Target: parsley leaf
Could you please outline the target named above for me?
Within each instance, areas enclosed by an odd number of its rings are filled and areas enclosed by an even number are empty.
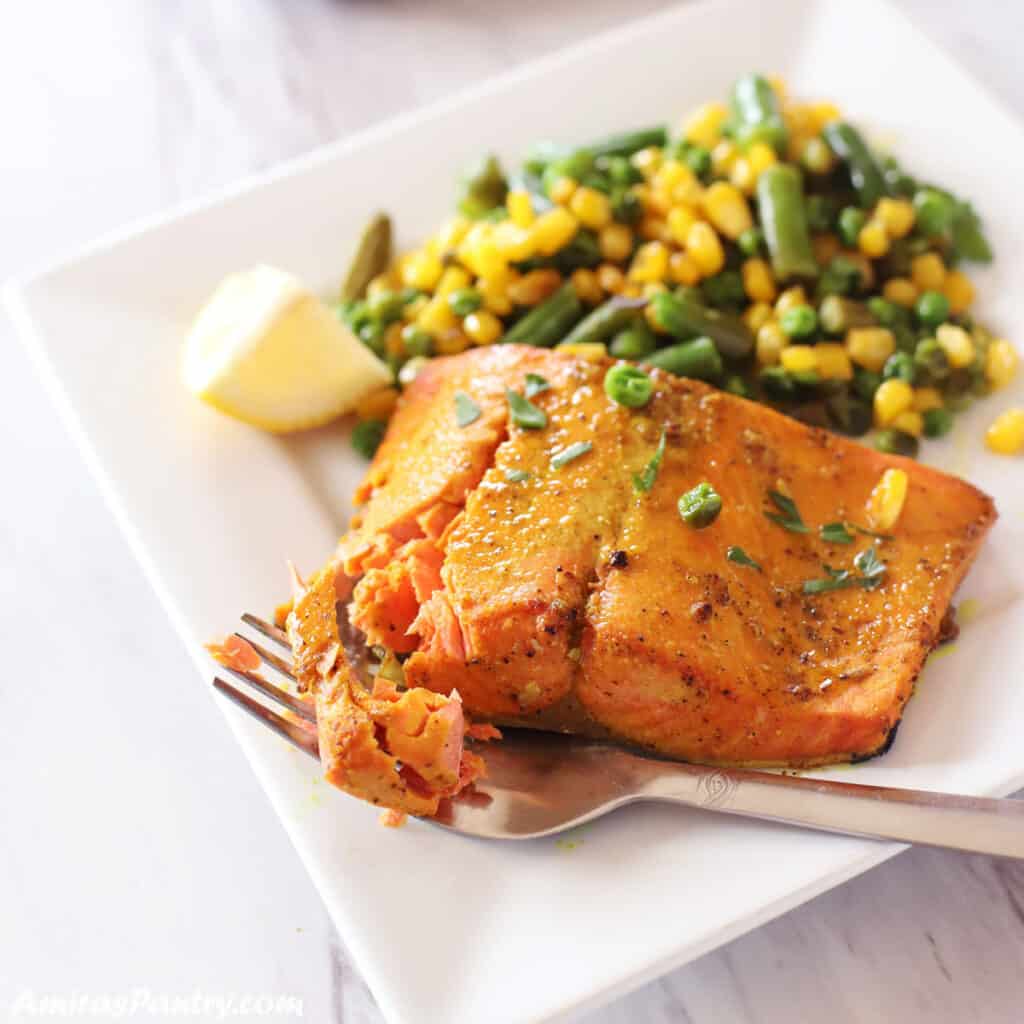
[[[552,456],[550,462],[551,468],[558,469],[591,451],[593,447],[592,442],[587,441],[585,442],[577,442],[571,445]]]
[[[634,488],[639,492],[646,493],[652,489],[663,459],[666,443],[666,434],[662,432],[656,451],[647,464],[642,473],[633,475]]]
[[[730,561],[739,565],[751,568],[757,571],[762,571],[761,565],[754,560],[741,548],[737,546],[731,546],[727,549],[726,558]]]
[[[525,377],[524,395],[529,399],[540,393],[550,389],[551,386],[548,380],[539,374],[527,373]]]
[[[769,489],[768,497],[780,512],[765,511],[764,515],[773,522],[792,532],[799,533],[806,533],[810,532],[803,520],[793,500],[777,491]]]
[[[481,417],[482,411],[469,395],[462,391],[457,391],[454,396],[456,423],[461,428],[468,426]]]
[[[510,389],[506,389],[506,396],[510,411],[512,422],[523,429],[540,429],[547,426],[548,421],[546,413],[521,395]]]

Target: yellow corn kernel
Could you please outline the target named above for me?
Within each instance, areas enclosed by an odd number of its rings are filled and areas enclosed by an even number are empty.
[[[874,417],[875,425],[879,427],[889,427],[899,415],[912,409],[914,395],[912,387],[905,381],[895,378],[883,381],[876,391],[874,398]]]
[[[910,280],[906,278],[895,277],[889,279],[883,287],[883,295],[886,300],[907,308],[912,308],[915,304],[919,295],[918,287]]]
[[[930,387],[921,387],[915,389],[912,407],[915,412],[922,413],[943,407],[944,403],[941,393],[937,389]]]
[[[384,340],[385,352],[390,356],[398,358],[402,358],[406,355],[403,334],[403,328],[406,325],[399,321],[389,325],[384,334]],[[423,302],[425,306],[427,300],[424,298]]]
[[[464,268],[457,266],[450,266],[445,269],[440,278],[435,291],[435,295],[444,297],[457,290],[469,287],[471,280],[470,275]]]
[[[847,381],[853,378],[853,369],[851,359],[841,343],[818,343],[814,348],[817,359],[817,371],[821,379]]]
[[[536,245],[537,251],[543,255],[553,255],[570,241],[578,230],[578,222],[571,212],[561,207],[556,207],[538,217],[530,229]]]
[[[861,253],[870,258],[878,258],[885,255],[888,251],[890,246],[890,240],[884,223],[876,219],[870,219],[858,233],[858,247]]]
[[[729,140],[722,140],[713,147],[711,154],[712,168],[713,174],[717,177],[728,176],[734,164],[740,155],[738,147]]]
[[[747,309],[743,315],[744,322],[751,331],[755,333],[766,323],[770,321],[774,315],[772,307],[768,302],[754,302]]]
[[[969,278],[962,272],[958,270],[951,270],[945,276],[942,286],[942,292],[948,300],[951,314],[956,316],[966,312],[974,300],[975,294],[973,285]]]
[[[598,342],[585,342],[568,345],[560,345],[557,351],[570,354],[589,362],[598,362],[608,355],[605,344]]]
[[[762,325],[757,332],[756,339],[756,357],[759,364],[763,366],[775,365],[779,362],[781,353],[788,345],[788,339],[777,322],[773,320]]]
[[[690,286],[695,285],[700,279],[700,269],[691,257],[686,252],[676,251],[669,256],[669,278],[673,283]]]
[[[458,325],[457,318],[444,297],[435,297],[426,304],[416,320],[417,325],[436,339],[450,329]]]
[[[482,297],[484,308],[491,313],[501,316],[509,314],[512,309],[512,303],[506,292],[512,280],[505,275],[499,275],[492,277],[482,278],[478,281],[476,286]]]
[[[662,282],[668,274],[669,252],[665,244],[659,241],[651,241],[641,246],[634,256],[627,275],[631,281],[641,284],[652,282]]]
[[[619,294],[625,298],[636,299],[642,297],[642,290],[639,284],[632,282],[626,281],[623,286]]]
[[[686,244],[686,252],[693,260],[703,276],[710,276],[717,273],[723,268],[725,261],[725,254],[720,239],[712,227],[705,222],[698,221],[692,225],[687,235]]]
[[[815,259],[820,266],[827,266],[838,253],[841,247],[839,238],[831,233],[823,233],[812,236],[812,247]]]
[[[360,420],[387,420],[391,415],[397,403],[399,393],[397,389],[389,387],[374,391],[360,400],[357,404],[355,410],[356,414]]]
[[[620,294],[625,284],[625,275],[620,268],[610,263],[602,263],[596,270],[597,279],[603,291],[609,294]]]
[[[885,328],[875,327],[852,328],[846,333],[845,346],[848,354],[853,362],[868,370],[879,373],[889,357],[895,350],[895,340],[891,331]]]
[[[435,339],[435,347],[439,355],[456,355],[467,350],[471,343],[464,331],[458,327],[454,327],[447,330],[440,336]]]
[[[946,323],[937,328],[935,333],[936,341],[946,354],[951,367],[958,369],[968,367],[975,359],[975,348],[973,340],[968,332],[963,328],[952,324]]]
[[[643,174],[645,178],[652,176],[658,169],[662,162],[663,154],[660,147],[648,147],[635,153],[631,158],[632,165]]]
[[[524,274],[519,280],[512,283],[507,287],[507,295],[515,305],[529,306],[536,305],[548,297],[559,288],[562,282],[562,277],[558,270],[551,268],[540,268]]]
[[[651,182],[654,193],[670,204],[681,203],[693,203],[699,201],[702,191],[700,183],[689,166],[677,160],[667,160],[656,172]]]
[[[725,182],[715,182],[704,191],[702,206],[707,218],[721,234],[732,240],[736,240],[743,232],[753,226],[753,218],[746,198],[736,187]]]
[[[368,284],[366,290],[366,296],[372,297],[395,289],[399,282],[398,276],[393,274],[390,270],[374,277]]]
[[[520,227],[509,220],[496,224],[484,246],[492,245],[503,260],[511,262],[519,262],[530,258],[535,255],[536,247],[535,240],[529,229]]]
[[[746,158],[750,164],[755,181],[764,170],[778,162],[778,157],[773,147],[764,142],[755,142],[746,149]]]
[[[672,204],[670,200],[665,198],[660,192],[656,194],[648,184],[638,184],[631,187],[631,191],[637,196],[641,203],[645,214],[661,217],[666,217]]]
[[[803,287],[798,285],[788,288],[781,293],[775,303],[775,314],[780,318],[789,310],[797,306],[808,305],[808,300]]]
[[[511,220],[517,227],[527,228],[533,223],[535,215],[530,194],[524,189],[514,189],[509,191],[506,200],[506,206]]]
[[[946,274],[946,269],[942,260],[936,253],[929,252],[914,257],[911,262],[911,279],[914,285],[921,291],[935,290],[941,291]]]
[[[667,217],[667,228],[672,241],[681,246],[685,246],[686,239],[691,227],[698,219],[696,214],[689,206],[679,205],[669,210]]]
[[[455,215],[444,223],[436,235],[436,241],[438,248],[442,251],[454,249],[459,245],[472,226],[472,222],[467,218],[461,215]]]
[[[728,175],[730,183],[745,195],[753,195],[756,185],[756,175],[749,159],[745,156],[739,156],[732,164]]]
[[[1017,454],[1024,450],[1024,408],[1017,407],[1007,410],[998,416],[986,432],[985,439],[987,446],[994,452],[998,454],[1011,455]]]
[[[1010,343],[1003,339],[996,339],[991,342],[987,350],[985,360],[985,372],[986,378],[993,389],[1003,388],[1013,379],[1017,371],[1019,363],[1019,355]]]
[[[817,355],[814,347],[807,345],[788,345],[779,353],[779,362],[786,371],[796,374],[814,372],[817,368]]]
[[[818,102],[810,104],[809,110],[814,123],[814,132],[818,134],[828,123],[841,119],[841,113],[838,107],[834,104],[830,102]]]
[[[868,497],[866,511],[869,525],[878,530],[888,530],[895,526],[903,509],[907,494],[909,481],[906,471],[899,469],[886,469]]]
[[[463,322],[463,328],[466,334],[476,345],[487,345],[497,341],[503,332],[502,322],[492,313],[486,310],[478,310],[467,315]]]
[[[565,205],[569,203],[577,189],[578,183],[573,179],[569,177],[561,177],[554,182],[551,187],[548,195],[553,202],[560,205]]]
[[[604,293],[595,271],[587,268],[579,268],[571,274],[570,280],[579,299],[584,303],[590,305],[598,305],[604,298]]]
[[[614,222],[607,225],[600,230],[598,237],[598,245],[603,258],[611,262],[625,262],[632,253],[633,243],[633,232],[629,226]]]
[[[777,289],[773,274],[770,266],[765,260],[754,258],[744,261],[741,268],[742,282],[747,295],[753,302],[770,303],[776,301]]]
[[[668,241],[671,237],[669,229],[665,220],[657,216],[647,214],[640,222],[636,232],[643,238],[649,241]]]
[[[569,209],[585,227],[595,230],[599,230],[609,224],[612,219],[612,212],[610,200],[606,195],[596,189],[584,186],[577,189],[569,202]]]
[[[709,150],[713,149],[721,137],[721,129],[728,115],[728,110],[724,104],[717,102],[709,102],[698,108],[685,120],[683,127],[683,134],[686,139]]]
[[[875,209],[873,217],[883,224],[890,238],[903,238],[912,230],[915,220],[915,213],[912,203],[905,199],[895,199],[886,197],[879,200]]]
[[[923,417],[921,413],[911,409],[901,413],[894,419],[890,425],[892,428],[919,438],[923,432]]]
[[[432,291],[438,282],[444,269],[441,260],[435,255],[422,250],[410,258],[403,268],[402,279],[404,285],[423,291]]]

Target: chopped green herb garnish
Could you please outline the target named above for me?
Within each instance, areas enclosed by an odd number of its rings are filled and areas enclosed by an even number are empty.
[[[457,391],[454,396],[456,423],[460,428],[468,426],[481,417],[482,411],[469,395],[462,391]]]
[[[656,451],[647,464],[642,473],[633,475],[634,488],[639,492],[646,493],[652,489],[663,459],[666,443],[666,434],[662,432]]]
[[[677,507],[681,518],[690,526],[695,529],[702,529],[708,527],[717,519],[722,507],[722,501],[721,497],[708,482],[704,481],[694,487],[679,498]]]
[[[742,566],[748,567],[762,572],[762,566],[753,559],[741,548],[737,546],[731,546],[727,549],[726,556],[728,560]]]
[[[814,594],[855,587],[866,589],[873,589],[880,585],[886,571],[886,566],[878,557],[875,548],[871,547],[860,553],[854,559],[854,565],[861,575],[856,577],[848,570],[836,570],[825,564],[826,578],[805,581],[803,585],[803,593]]]
[[[883,541],[891,541],[895,539],[894,535],[876,532],[862,527],[855,524],[847,524],[851,528],[858,533]]]
[[[859,553],[854,559],[854,565],[865,578],[880,582],[886,571],[886,565],[878,557],[876,549],[872,546]]]
[[[799,533],[809,533],[809,529],[803,521],[797,507],[791,498],[775,490],[768,490],[768,497],[780,512],[765,511],[764,515],[772,521],[792,532]]]
[[[520,482],[524,482],[530,478],[530,474],[523,470],[505,470],[504,474],[507,481],[515,483]]]
[[[854,540],[853,536],[842,522],[835,522],[822,525],[818,528],[821,539],[828,543],[837,544],[851,544]]]
[[[510,389],[506,389],[506,395],[513,423],[524,429],[540,429],[546,426],[548,422],[546,413],[521,395]]]
[[[550,389],[551,386],[548,380],[539,374],[529,373],[525,375],[525,383],[524,392],[527,399],[534,397],[535,395]]]
[[[550,462],[551,468],[558,469],[591,451],[593,447],[592,442],[587,441],[585,442],[576,442],[552,456]]]
[[[808,580],[803,583],[803,593],[808,594],[814,594],[843,589],[858,585],[861,581],[851,575],[849,570],[835,570],[826,565],[824,568],[827,574],[827,578]]]

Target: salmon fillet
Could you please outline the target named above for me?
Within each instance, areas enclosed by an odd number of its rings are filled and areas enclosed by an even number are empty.
[[[655,397],[639,411],[618,406],[601,386],[610,361],[592,362],[541,349],[502,345],[432,362],[406,393],[356,498],[361,509],[322,577],[332,579],[338,607],[370,640],[404,656],[405,700],[412,695],[458,693],[464,710],[478,721],[521,724],[618,739],[661,754],[704,763],[805,766],[866,758],[886,749],[958,586],[996,516],[992,500],[965,482],[909,460],[876,452],[705,385],[652,370]],[[826,543],[817,527],[841,521],[867,528],[867,497],[889,467],[905,470],[910,484],[902,515],[885,540],[852,529],[853,544]],[[806,594],[803,583],[852,566],[854,557],[872,546],[885,568],[880,585]],[[679,496],[705,480],[722,496],[722,512],[711,526],[697,531],[676,510]],[[522,393],[530,374],[544,379],[532,401],[547,414],[543,429],[526,429],[510,417],[506,388]],[[783,493],[795,503],[808,532],[791,532],[763,514],[777,511],[769,492]],[[650,491],[637,490],[633,478],[647,466],[664,436],[665,452]],[[460,391],[475,403],[480,416],[459,428],[454,405]],[[560,466],[558,455],[580,441],[591,447]],[[728,559],[731,547],[741,548],[758,568]],[[348,756],[329,738],[331,764],[343,764]],[[320,683],[329,717],[336,691]],[[297,619],[293,633],[301,646],[304,628]]]

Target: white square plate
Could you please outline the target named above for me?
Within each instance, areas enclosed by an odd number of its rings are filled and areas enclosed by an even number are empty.
[[[138,556],[207,681],[212,670],[200,643],[232,627],[242,609],[266,612],[286,593],[285,558],[308,570],[322,562],[344,525],[348,497],[362,469],[337,428],[281,441],[220,417],[184,394],[177,374],[178,347],[189,319],[225,273],[263,261],[284,266],[328,290],[338,280],[350,241],[373,207],[392,211],[406,242],[422,237],[449,211],[455,173],[481,149],[515,160],[536,139],[584,140],[617,129],[678,117],[701,101],[725,95],[735,76],[752,68],[780,72],[797,94],[834,100],[877,139],[894,144],[907,166],[972,198],[986,219],[999,259],[980,279],[984,318],[1011,336],[1024,321],[1024,302],[1012,276],[1024,262],[1024,219],[1018,193],[1024,174],[1024,141],[1019,126],[958,69],[882,2],[774,2],[682,7],[627,27],[303,159],[217,199],[131,231],[10,290],[8,298],[19,327]],[[536,1021],[591,1007],[742,933],[896,853],[900,848],[652,806],[625,810],[565,840],[504,845],[459,839],[416,821],[397,833],[377,826],[377,812],[317,782],[315,766],[225,703],[225,712],[387,1017],[394,1022]],[[1002,795],[1024,784],[1019,727],[1024,718],[1024,600],[1024,462],[987,455],[980,441],[984,422],[1022,395],[999,394],[960,422],[953,440],[928,446],[926,458],[964,474],[996,496],[1002,517],[964,589],[976,612],[954,650],[929,666],[892,753],[841,776],[867,782]],[[998,141],[999,160],[980,159]]]

